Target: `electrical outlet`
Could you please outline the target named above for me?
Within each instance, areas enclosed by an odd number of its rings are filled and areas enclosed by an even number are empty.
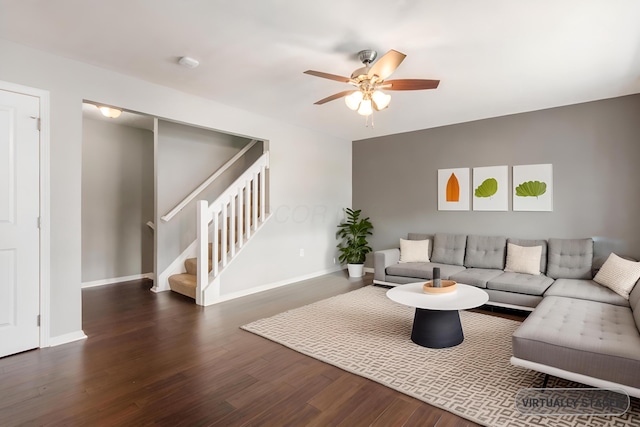
[[[304,250],[302,247],[299,251],[299,255],[300,257],[304,257],[305,253],[304,255]]]
[[[333,260],[333,264],[336,264],[336,259],[334,256]]]

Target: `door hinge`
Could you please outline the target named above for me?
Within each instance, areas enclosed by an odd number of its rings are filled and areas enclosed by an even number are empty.
[[[37,217],[37,228],[40,229],[41,227],[41,217]]]
[[[37,326],[40,326],[41,324],[41,315],[37,315]]]
[[[36,120],[37,130],[40,131],[41,131],[41,119],[39,117],[33,116],[31,116],[29,117]]]

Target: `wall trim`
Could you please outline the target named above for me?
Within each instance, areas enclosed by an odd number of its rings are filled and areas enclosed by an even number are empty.
[[[264,285],[259,286],[245,290],[222,295],[217,299],[214,304],[246,296],[265,291],[288,285],[298,282],[311,279],[328,274],[343,270],[343,267],[335,267],[322,270],[316,272],[279,281]]]
[[[114,278],[104,279],[87,282],[82,282],[82,289],[87,288],[100,286],[112,284],[137,280],[144,279],[149,279],[153,281],[154,277],[153,273],[145,273],[143,274],[139,274],[133,275]]]
[[[61,345],[85,339],[87,338],[87,335],[81,330],[75,332],[64,334],[59,336],[51,337],[50,342],[50,346],[52,347]]]

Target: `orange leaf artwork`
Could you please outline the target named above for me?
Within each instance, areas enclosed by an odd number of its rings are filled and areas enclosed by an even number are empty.
[[[446,202],[459,202],[460,194],[460,189],[458,180],[455,174],[456,173],[452,173],[447,183],[446,188]]]

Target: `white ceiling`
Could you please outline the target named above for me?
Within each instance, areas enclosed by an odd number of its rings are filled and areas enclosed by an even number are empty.
[[[188,92],[223,103],[352,140],[372,137],[640,92],[640,0],[450,0],[446,1],[424,0],[310,1],[296,0],[113,0],[108,2],[80,0],[0,0],[0,37]],[[317,107],[313,102],[350,87],[345,84],[302,74],[309,69],[347,76],[361,65],[353,54],[368,47],[378,50],[380,55],[393,48],[408,56],[391,78],[441,79],[440,88],[431,91],[393,92],[389,109],[373,114],[375,128],[365,127],[364,118],[347,109],[342,99]],[[176,64],[179,56],[188,55],[200,60],[200,67],[190,70]]]

